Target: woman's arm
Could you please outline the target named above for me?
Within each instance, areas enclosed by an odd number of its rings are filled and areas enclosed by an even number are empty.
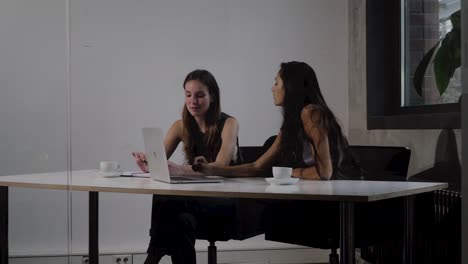
[[[226,121],[222,130],[221,135],[222,144],[218,153],[215,161],[209,164],[220,166],[229,166],[230,163],[237,151],[239,151],[237,148],[237,140],[239,128],[239,124],[235,118],[230,117]],[[188,176],[203,175],[206,173],[192,171],[192,165],[177,165],[173,163],[169,164],[171,175],[183,175]]]
[[[236,166],[220,166],[213,163],[207,163],[202,157],[198,157],[195,161],[195,168],[200,171],[206,174],[214,175],[218,175],[228,177],[253,177],[264,176],[267,174],[267,170],[271,168],[278,155],[279,151],[279,147],[280,137],[276,137],[275,141],[269,149],[258,159],[255,162]]]
[[[313,105],[307,105],[302,111],[301,118],[305,133],[309,139],[314,142],[319,158],[320,159],[316,161],[319,166],[313,166],[305,168],[295,168],[293,171],[293,177],[315,180],[328,180],[332,177],[333,170],[330,152],[327,132],[320,124],[320,112],[315,110]],[[312,156],[315,153],[312,144],[310,144]],[[320,168],[320,174],[318,171]]]
[[[166,153],[166,158],[169,159],[172,155],[180,142],[181,142],[183,133],[183,125],[182,120],[178,120],[172,124],[167,133],[164,141],[164,145]]]
[[[234,118],[230,117],[230,118],[226,119],[225,124],[221,133],[221,137],[222,143],[220,149],[214,162],[211,163],[214,165],[225,166],[229,166],[229,165],[235,156],[236,152],[240,150],[237,149],[237,142],[239,127],[238,121]]]

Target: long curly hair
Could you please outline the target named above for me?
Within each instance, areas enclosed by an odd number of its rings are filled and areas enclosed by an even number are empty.
[[[293,61],[280,64],[279,75],[283,82],[285,93],[283,105],[283,122],[281,127],[280,148],[280,159],[293,164],[303,160],[303,141],[308,138],[304,134],[304,130],[301,118],[301,112],[306,105],[311,104],[314,106],[314,111],[318,111],[319,120],[314,120],[319,126],[324,133],[327,133],[334,172],[341,169],[345,159],[349,157],[353,160],[346,137],[343,134],[340,126],[335,116],[326,103],[320,89],[316,75],[313,69],[307,63]],[[316,161],[317,171],[321,178],[320,162],[321,158],[317,150],[318,146],[321,142],[316,142],[308,140],[313,147],[314,160]]]
[[[217,121],[219,120],[221,112],[220,101],[220,94],[219,87],[216,80],[212,74],[206,70],[198,69],[189,73],[186,77],[183,84],[184,89],[187,82],[194,80],[198,81],[208,88],[209,95],[212,99],[209,108],[206,113],[205,119],[207,130],[203,137],[203,145],[208,146],[207,149],[209,154],[205,157],[208,162],[213,162],[217,155],[216,150],[218,150],[221,144],[221,138],[217,126]],[[182,112],[184,152],[186,161],[188,164],[192,164],[196,155],[194,136],[200,134],[200,129],[195,119],[188,110],[185,103]]]

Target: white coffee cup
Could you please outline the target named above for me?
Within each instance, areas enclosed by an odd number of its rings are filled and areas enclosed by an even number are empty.
[[[119,171],[120,166],[119,165],[117,162],[101,161],[99,164],[99,169],[101,173],[110,173]]]
[[[287,179],[291,177],[292,172],[292,168],[288,167],[273,167],[272,169],[273,177],[277,179]]]

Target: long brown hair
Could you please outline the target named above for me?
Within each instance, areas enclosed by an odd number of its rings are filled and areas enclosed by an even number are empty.
[[[219,87],[213,75],[206,70],[197,69],[189,73],[185,79],[183,85],[184,89],[187,82],[194,80],[198,81],[207,87],[211,100],[210,106],[205,115],[205,122],[207,127],[207,131],[203,136],[203,145],[206,146],[209,154],[204,158],[209,162],[213,162],[216,158],[218,150],[221,144],[220,132],[217,127],[217,121],[219,120],[221,112]],[[195,119],[188,110],[185,103],[182,111],[184,152],[187,164],[192,164],[196,155],[197,155],[195,148],[194,135],[201,133],[198,125]]]
[[[350,160],[354,167],[355,162],[350,152],[347,139],[343,134],[341,128],[335,116],[326,103],[320,89],[315,72],[309,65],[303,62],[291,61],[293,62],[282,63],[280,69],[279,74],[283,82],[285,93],[283,108],[283,123],[281,129],[280,151],[281,159],[293,159],[298,160],[302,158],[303,146],[302,140],[304,139],[302,122],[300,117],[303,107],[309,104],[314,105],[315,111],[318,111],[320,117],[319,124],[323,131],[328,137],[334,173],[343,170],[346,162]],[[314,150],[314,157],[319,175],[321,178],[320,157],[317,150],[318,146],[321,142],[314,142],[310,140]]]

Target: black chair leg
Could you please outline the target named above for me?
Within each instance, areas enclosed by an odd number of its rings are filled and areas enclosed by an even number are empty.
[[[337,254],[337,250],[336,248],[332,248],[331,250],[331,254],[329,254],[329,263],[332,264],[339,264],[339,255]]]
[[[208,264],[217,264],[217,249],[215,245],[215,241],[210,241],[209,240],[210,244],[208,247]]]

